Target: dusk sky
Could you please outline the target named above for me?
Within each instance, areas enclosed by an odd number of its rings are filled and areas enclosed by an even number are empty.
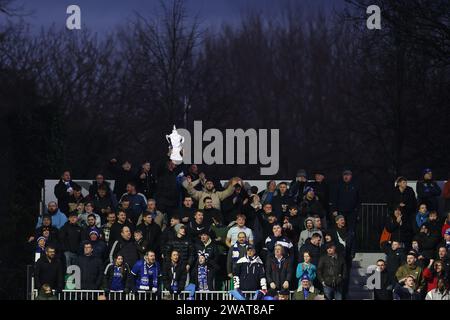
[[[66,8],[72,4],[80,5],[81,10],[83,27],[87,27],[100,33],[104,33],[134,17],[135,12],[145,15],[154,11],[158,8],[160,0],[124,0],[120,1],[104,0],[16,0],[15,5],[22,5],[25,10],[31,14],[24,18],[36,31],[53,24],[65,26],[66,15]],[[223,22],[236,23],[241,17],[246,12],[256,10],[270,15],[276,14],[287,0],[185,0],[189,16],[199,15],[203,26],[210,26],[219,27]],[[305,6],[305,10],[309,13],[320,7],[326,12],[330,12],[334,7],[341,8],[345,5],[345,0],[289,0],[293,2],[298,2]]]

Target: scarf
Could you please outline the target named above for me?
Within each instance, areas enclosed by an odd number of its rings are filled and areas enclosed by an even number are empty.
[[[204,290],[208,290],[208,284],[207,280],[208,276],[208,269],[206,265],[199,265],[198,268],[197,272],[198,274],[198,284],[199,290],[206,291]]]
[[[242,246],[247,246],[247,243],[242,244],[242,245],[237,242],[233,245],[232,250],[232,262],[236,264],[239,259],[240,255],[239,247]]]
[[[282,263],[284,261],[284,257],[283,257],[279,259],[275,257],[276,262],[278,270],[279,269],[281,269]]]
[[[156,263],[149,265],[144,259],[144,262],[142,266],[141,275],[138,288],[141,290],[150,290],[150,288],[156,288],[158,287],[158,283],[159,265]]]
[[[176,279],[176,271],[175,269],[177,265],[172,264],[171,267],[172,276],[171,287],[172,291],[177,292],[178,290],[178,281]]]
[[[345,247],[346,247],[346,243],[347,233],[345,229],[341,228],[342,229],[337,228],[337,232],[336,232],[338,239],[339,243],[340,243]]]
[[[310,290],[306,288],[303,288],[303,291],[304,299],[307,300],[310,293]]]

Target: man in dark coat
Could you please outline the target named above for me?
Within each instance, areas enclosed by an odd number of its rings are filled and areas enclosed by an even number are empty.
[[[301,203],[304,193],[304,189],[307,185],[308,183],[307,174],[305,170],[303,169],[299,169],[296,174],[296,178],[291,181],[290,184],[289,192],[294,201],[297,205]]]
[[[336,253],[336,246],[332,243],[327,244],[327,254],[320,258],[320,259],[317,271],[317,275],[318,279],[323,286],[324,293],[327,300],[343,300],[343,285],[347,275],[346,264],[343,258]]]
[[[315,265],[316,266],[318,266],[320,258],[324,250],[324,248],[321,244],[322,237],[319,233],[315,233],[310,237],[312,238],[307,239],[305,243],[299,249],[299,254],[298,256],[299,262],[303,262],[303,256],[304,252],[309,252],[311,257],[311,263]]]
[[[192,197],[188,195],[186,195],[183,200],[183,202],[182,207],[181,207],[179,216],[181,217],[181,222],[185,224],[186,224],[193,219],[196,210],[194,207],[194,203]]]
[[[308,217],[316,215],[322,219],[325,224],[326,222],[325,220],[326,216],[326,212],[321,203],[316,195],[316,191],[311,186],[307,186],[304,191],[305,195],[302,201],[299,206],[301,211],[301,216]]]
[[[206,231],[206,232],[210,233],[211,223],[205,219],[204,214],[203,212],[199,210],[194,215],[194,219],[190,221],[187,225],[187,236],[191,239],[189,240],[193,243],[199,239],[201,233]]]
[[[409,247],[413,232],[412,231],[412,227],[407,218],[403,214],[403,210],[400,206],[396,206],[398,207],[387,217],[385,225],[386,230],[391,234],[390,240],[399,242],[402,247]]]
[[[289,285],[292,280],[292,275],[293,267],[291,264],[292,259],[290,259],[284,255],[284,249],[282,245],[276,244],[274,250],[274,255],[267,258],[266,265],[266,270],[267,282],[271,289],[282,290],[282,289],[287,290],[289,289]]]
[[[200,234],[200,238],[194,242],[194,251],[196,255],[204,254],[206,258],[210,264],[214,265],[216,273],[219,269],[218,261],[219,257],[219,254],[217,246],[211,238],[211,233],[204,229]]]
[[[49,245],[45,250],[45,255],[41,256],[35,265],[34,276],[35,288],[40,289],[43,284],[48,284],[52,288],[58,291],[64,289],[63,267],[59,259],[55,258],[55,248]]]
[[[212,197],[205,197],[203,200],[204,204],[204,208],[202,210],[204,214],[205,222],[206,220],[209,224],[213,224],[215,220],[221,224],[225,223],[224,222],[224,216],[221,211],[213,206],[213,202],[211,198]],[[230,221],[233,221],[237,218],[234,215]],[[226,217],[230,219],[230,216]]]
[[[177,176],[181,168],[177,168],[177,166],[169,159],[162,168],[158,170],[157,183],[157,190],[155,196],[157,202],[160,210],[167,215],[168,219],[174,214],[178,212],[179,191],[177,187]]]
[[[283,221],[281,221],[283,230],[287,237],[291,240],[295,247],[297,246],[301,229],[304,221],[299,215],[298,213],[298,209],[296,205],[291,205],[289,208],[289,212],[288,214],[284,216]]]
[[[349,230],[346,225],[346,221],[344,216],[338,215],[335,220],[336,222],[334,227],[330,231],[330,236],[345,249],[342,256],[346,264],[346,269],[347,273],[345,277],[345,281],[343,283],[343,298],[345,298],[348,292],[349,285],[350,275],[352,264],[353,259],[355,255],[355,235],[353,230]]]
[[[194,255],[194,250],[190,239],[187,235],[186,229],[184,225],[180,224],[176,225],[174,229],[176,234],[174,238],[166,244],[165,252],[164,254],[166,259],[170,257],[170,253],[173,251],[177,251],[179,254],[180,262],[184,264],[188,271],[193,264],[195,256]]]
[[[234,283],[234,288],[244,291],[267,290],[267,285],[264,266],[261,260],[256,254],[255,249],[253,245],[248,245],[247,250],[247,254],[243,257],[238,260],[235,268],[233,277]]]
[[[69,207],[68,205],[70,197],[74,194],[74,187],[82,189],[78,184],[77,184],[71,180],[71,172],[67,170],[63,172],[58,183],[54,189],[54,193],[58,201],[58,206],[62,212],[68,215],[69,213]]]
[[[293,198],[289,193],[286,182],[281,182],[278,187],[277,194],[273,197],[272,202],[272,207],[274,212],[277,216],[277,220],[282,220],[282,218],[288,211],[289,206],[293,204],[294,204],[294,202]]]
[[[90,242],[86,241],[83,246],[84,254],[78,257],[78,261],[77,263],[80,269],[81,275],[81,290],[97,290],[99,289],[103,279],[103,265],[101,260],[93,254],[93,248]]]
[[[353,178],[352,172],[349,170],[345,170],[342,175],[342,180],[338,182],[338,183],[331,195],[331,209],[333,218],[340,214],[346,218],[348,229],[355,230],[358,219],[360,202],[360,191],[358,186],[354,183]]]
[[[76,212],[72,212],[69,216],[69,220],[65,224],[60,230],[59,235],[59,240],[65,257],[66,263],[66,267],[76,263],[78,253],[81,241],[82,229],[78,223],[78,216]]]
[[[387,265],[386,270],[391,281],[392,282],[396,282],[396,278],[395,274],[400,266],[406,261],[406,257],[403,248],[400,247],[400,243],[397,241],[389,241],[384,244],[383,249],[386,255],[386,261]]]
[[[153,214],[149,212],[145,212],[143,215],[143,222],[137,226],[137,230],[139,230],[142,232],[143,238],[148,244],[147,250],[150,250],[156,253],[157,258],[160,254],[161,236],[161,229],[159,225],[155,223]]]
[[[438,211],[438,199],[441,194],[441,189],[437,183],[437,182],[432,179],[432,169],[426,168],[423,172],[423,180],[418,181],[416,185],[417,197],[418,203],[424,203],[427,205],[427,209],[431,211],[434,210]]]
[[[95,196],[98,192],[98,189],[101,187],[105,188],[106,191],[108,196],[111,196],[112,191],[109,182],[105,180],[104,176],[102,173],[98,173],[96,176],[95,180],[94,180],[89,188],[89,195],[88,195],[90,200],[93,200]]]
[[[330,190],[329,185],[322,170],[315,170],[314,173],[315,180],[312,182],[307,184],[313,188],[318,199],[326,213],[327,215],[329,212],[330,194]]]
[[[151,165],[149,161],[144,161],[142,164],[141,168],[136,178],[137,184],[137,190],[138,192],[143,194],[147,199],[153,198],[156,190],[156,178],[153,172],[152,173]]]
[[[415,220],[417,205],[417,201],[416,196],[413,189],[407,185],[407,180],[403,177],[399,177],[396,182],[396,185],[391,195],[391,198],[389,202],[389,207],[392,212],[399,206],[401,207],[406,219],[411,226],[415,224]]]
[[[110,229],[109,239],[108,244],[112,244],[117,240],[121,239],[120,234],[121,232],[123,227],[126,226],[132,231],[130,232],[134,232],[134,225],[128,220],[126,211],[121,209],[120,209],[117,214],[117,218],[116,222],[114,222]]]
[[[109,251],[109,262],[113,264],[115,256],[120,255],[123,257],[124,263],[128,263],[126,264],[135,266],[134,265],[139,258],[139,254],[135,244],[132,238],[132,234],[128,226],[123,226],[121,232],[121,238],[112,243],[111,247]]]
[[[135,173],[129,160],[124,160],[120,168],[117,159],[114,158],[109,161],[109,170],[113,175],[115,182],[113,191],[118,200],[126,191],[126,186],[128,182],[135,182]]]

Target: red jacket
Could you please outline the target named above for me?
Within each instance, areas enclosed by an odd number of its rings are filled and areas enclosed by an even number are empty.
[[[433,289],[437,288],[438,281],[439,277],[439,275],[433,274],[431,270],[429,268],[425,268],[423,272],[423,277],[425,280],[427,284],[427,292],[428,292]]]
[[[442,196],[443,196],[444,199],[450,199],[450,180],[448,180],[444,185],[443,192]]]

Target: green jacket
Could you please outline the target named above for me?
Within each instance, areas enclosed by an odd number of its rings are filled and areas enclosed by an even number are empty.
[[[417,266],[418,265],[408,266],[406,263],[401,266],[398,269],[395,275],[398,281],[410,275],[414,277],[416,279],[416,283],[415,290],[419,289],[424,292],[426,285],[426,284],[425,280],[422,275],[423,271],[421,267]]]
[[[305,297],[303,293],[303,290],[300,286],[297,291],[296,290],[293,296],[293,300],[314,300],[317,298],[318,294],[319,294],[317,289],[313,287],[310,287],[308,297],[305,299]]]

